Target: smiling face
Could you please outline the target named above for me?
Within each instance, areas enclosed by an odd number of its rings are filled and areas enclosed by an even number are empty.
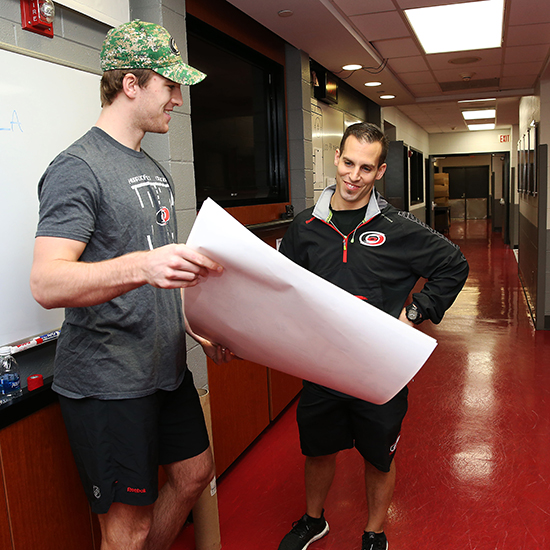
[[[331,206],[336,210],[354,210],[362,208],[369,202],[372,190],[376,181],[381,179],[386,169],[386,164],[378,165],[383,146],[377,141],[370,143],[358,139],[351,134],[346,140],[342,151],[337,150],[335,155],[336,177],[336,190],[331,200]]]
[[[180,85],[155,73],[143,88],[139,88],[139,109],[136,110],[140,128],[143,132],[164,133],[168,132],[171,118],[171,112],[175,106],[181,106],[183,102]]]

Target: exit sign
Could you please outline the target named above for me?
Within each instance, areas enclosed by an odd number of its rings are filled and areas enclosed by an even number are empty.
[[[502,143],[506,143],[510,142],[510,135],[508,134],[503,134],[499,135],[499,142]]]

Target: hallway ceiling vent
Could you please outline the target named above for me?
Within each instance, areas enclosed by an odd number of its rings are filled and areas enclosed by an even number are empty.
[[[449,82],[440,82],[439,84],[443,92],[447,92],[465,90],[500,87],[500,78],[490,78],[488,79],[468,80],[464,80]]]

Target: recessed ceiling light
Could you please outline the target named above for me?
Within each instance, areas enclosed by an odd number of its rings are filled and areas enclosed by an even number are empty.
[[[362,69],[362,65],[356,64],[349,64],[342,67],[343,70],[353,71],[357,70]]]
[[[477,120],[495,118],[496,114],[496,109],[484,109],[480,110],[462,111],[463,116],[465,120]]]
[[[387,94],[385,95],[381,95],[380,98],[386,100],[395,99],[396,96],[395,95]]]
[[[291,10],[286,9],[284,10],[280,10],[277,14],[281,17],[289,17],[293,15],[295,13]]]
[[[495,125],[496,124],[493,123],[489,124],[469,124],[468,126],[469,130],[473,131],[480,130],[491,130],[495,129]]]
[[[404,10],[415,33],[427,54],[495,48],[501,47],[504,11],[504,0],[479,0],[479,1]]]
[[[367,82],[366,81],[365,86],[370,87],[374,87],[381,86],[382,84],[381,82],[373,81],[371,82]]]

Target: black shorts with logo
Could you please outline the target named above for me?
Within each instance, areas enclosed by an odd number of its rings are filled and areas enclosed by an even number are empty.
[[[356,448],[365,459],[383,472],[388,472],[394,456],[401,429],[402,422],[408,407],[408,390],[407,386],[386,404],[378,405],[342,394],[335,393],[320,386],[306,381],[298,404],[297,415],[302,453],[306,456],[312,457],[329,455],[345,449]]]
[[[133,399],[111,400],[101,400],[93,398],[73,399],[59,396],[60,403],[72,450],[86,494],[93,512],[99,514],[106,513],[113,502],[142,506],[154,503],[158,496],[158,465],[168,464],[197,456],[208,448],[209,440],[201,405],[191,372],[187,371],[179,388],[173,391],[159,391],[149,396]]]

